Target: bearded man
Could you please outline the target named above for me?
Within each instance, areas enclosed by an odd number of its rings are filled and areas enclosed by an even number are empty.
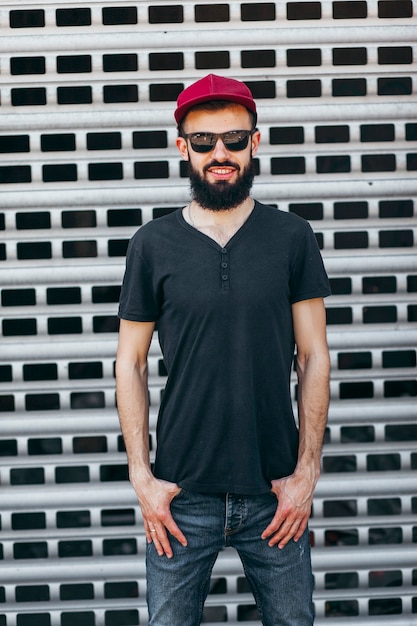
[[[119,308],[120,330],[116,370],[118,410],[128,458],[130,479],[140,504],[147,541],[147,595],[150,626],[199,626],[209,586],[210,575],[219,552],[227,546],[237,549],[264,626],[310,626],[313,622],[311,564],[308,525],[314,490],[319,476],[322,442],[327,417],[329,390],[329,356],[326,338],[324,299],[331,292],[315,237],[308,223],[299,217],[259,203],[250,196],[254,175],[253,160],[260,143],[255,100],[244,82],[210,74],[185,89],[178,98],[175,116],[178,127],[177,147],[183,159],[188,161],[192,200],[187,206],[140,228],[130,242]],[[147,355],[156,326],[168,376],[158,417],[156,459],[151,468],[149,449],[149,412],[147,378]],[[296,349],[298,421],[294,418],[289,380]]]

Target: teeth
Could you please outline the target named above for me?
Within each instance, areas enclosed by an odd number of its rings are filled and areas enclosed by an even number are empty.
[[[230,169],[214,169],[213,172],[220,175],[225,175],[229,174],[232,170]]]

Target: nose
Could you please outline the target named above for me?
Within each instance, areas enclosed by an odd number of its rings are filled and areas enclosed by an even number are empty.
[[[225,145],[220,137],[219,137],[212,151],[212,157],[216,159],[217,160],[228,159],[229,157],[229,153]]]

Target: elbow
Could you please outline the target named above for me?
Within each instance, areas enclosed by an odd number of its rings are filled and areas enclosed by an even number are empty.
[[[115,368],[115,372],[116,380],[127,379],[131,379],[133,375],[143,379],[147,378],[148,368],[147,359],[143,362],[136,360],[130,359],[118,354],[116,358]]]
[[[327,381],[328,385],[330,381],[330,371],[331,367],[330,362],[330,357],[328,348],[312,352],[311,354],[301,353],[297,353],[296,358],[296,368],[298,379],[303,380],[308,372],[314,372],[315,376],[319,378],[323,383]]]

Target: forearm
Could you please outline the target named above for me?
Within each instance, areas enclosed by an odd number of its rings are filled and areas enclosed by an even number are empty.
[[[155,479],[150,468],[149,439],[149,410],[147,365],[134,365],[129,362],[118,359],[116,369],[116,384],[119,418],[125,442],[129,468],[129,478],[138,498],[141,509],[147,541],[154,543],[159,555],[165,554],[170,559],[173,553],[168,536],[168,530],[183,546],[187,544],[186,539],[172,517],[170,510],[170,503],[179,491],[178,485]]]
[[[329,390],[330,362],[326,336],[325,310],[323,300],[319,298],[300,302],[293,305],[293,315],[294,331],[297,349],[298,401],[299,435],[298,460],[294,472],[289,476],[272,481],[272,489],[278,499],[277,511],[272,521],[262,534],[263,539],[269,538],[269,546],[277,545],[280,549],[284,547],[290,539],[298,541],[307,527],[312,505],[314,490],[320,474],[320,460],[329,402]]]
[[[296,472],[305,474],[315,486],[320,473],[320,461],[329,403],[329,387],[330,365],[328,350],[324,348],[321,352],[312,354],[307,357],[299,356],[297,360],[298,388],[299,449]]]
[[[299,540],[306,528],[311,511],[314,490],[320,474],[320,461],[324,432],[326,424],[329,399],[329,373],[330,369],[327,345],[323,350],[306,357],[300,355],[297,362],[297,368],[299,384],[298,391],[299,439],[298,461],[294,472],[290,476],[272,481],[272,491],[276,494],[278,502],[277,511],[272,521],[262,534],[262,538],[267,539],[270,546],[276,545],[280,548],[284,547],[290,539]]]
[[[118,359],[116,363],[116,386],[117,402],[120,424],[125,444],[129,467],[129,473],[131,477],[141,475],[145,476],[150,475],[149,432],[149,410],[147,365],[134,364]]]
[[[173,553],[168,537],[168,533],[175,537],[182,545],[186,545],[186,539],[174,520],[170,510],[170,502],[181,490],[176,484],[156,479],[151,472],[149,446],[149,404],[147,358],[155,326],[155,322],[133,322],[121,319],[118,350],[116,360],[116,389],[119,418],[125,443],[129,467],[129,477],[138,499],[141,509],[147,541],[153,542],[160,555],[166,554],[170,559]]]

